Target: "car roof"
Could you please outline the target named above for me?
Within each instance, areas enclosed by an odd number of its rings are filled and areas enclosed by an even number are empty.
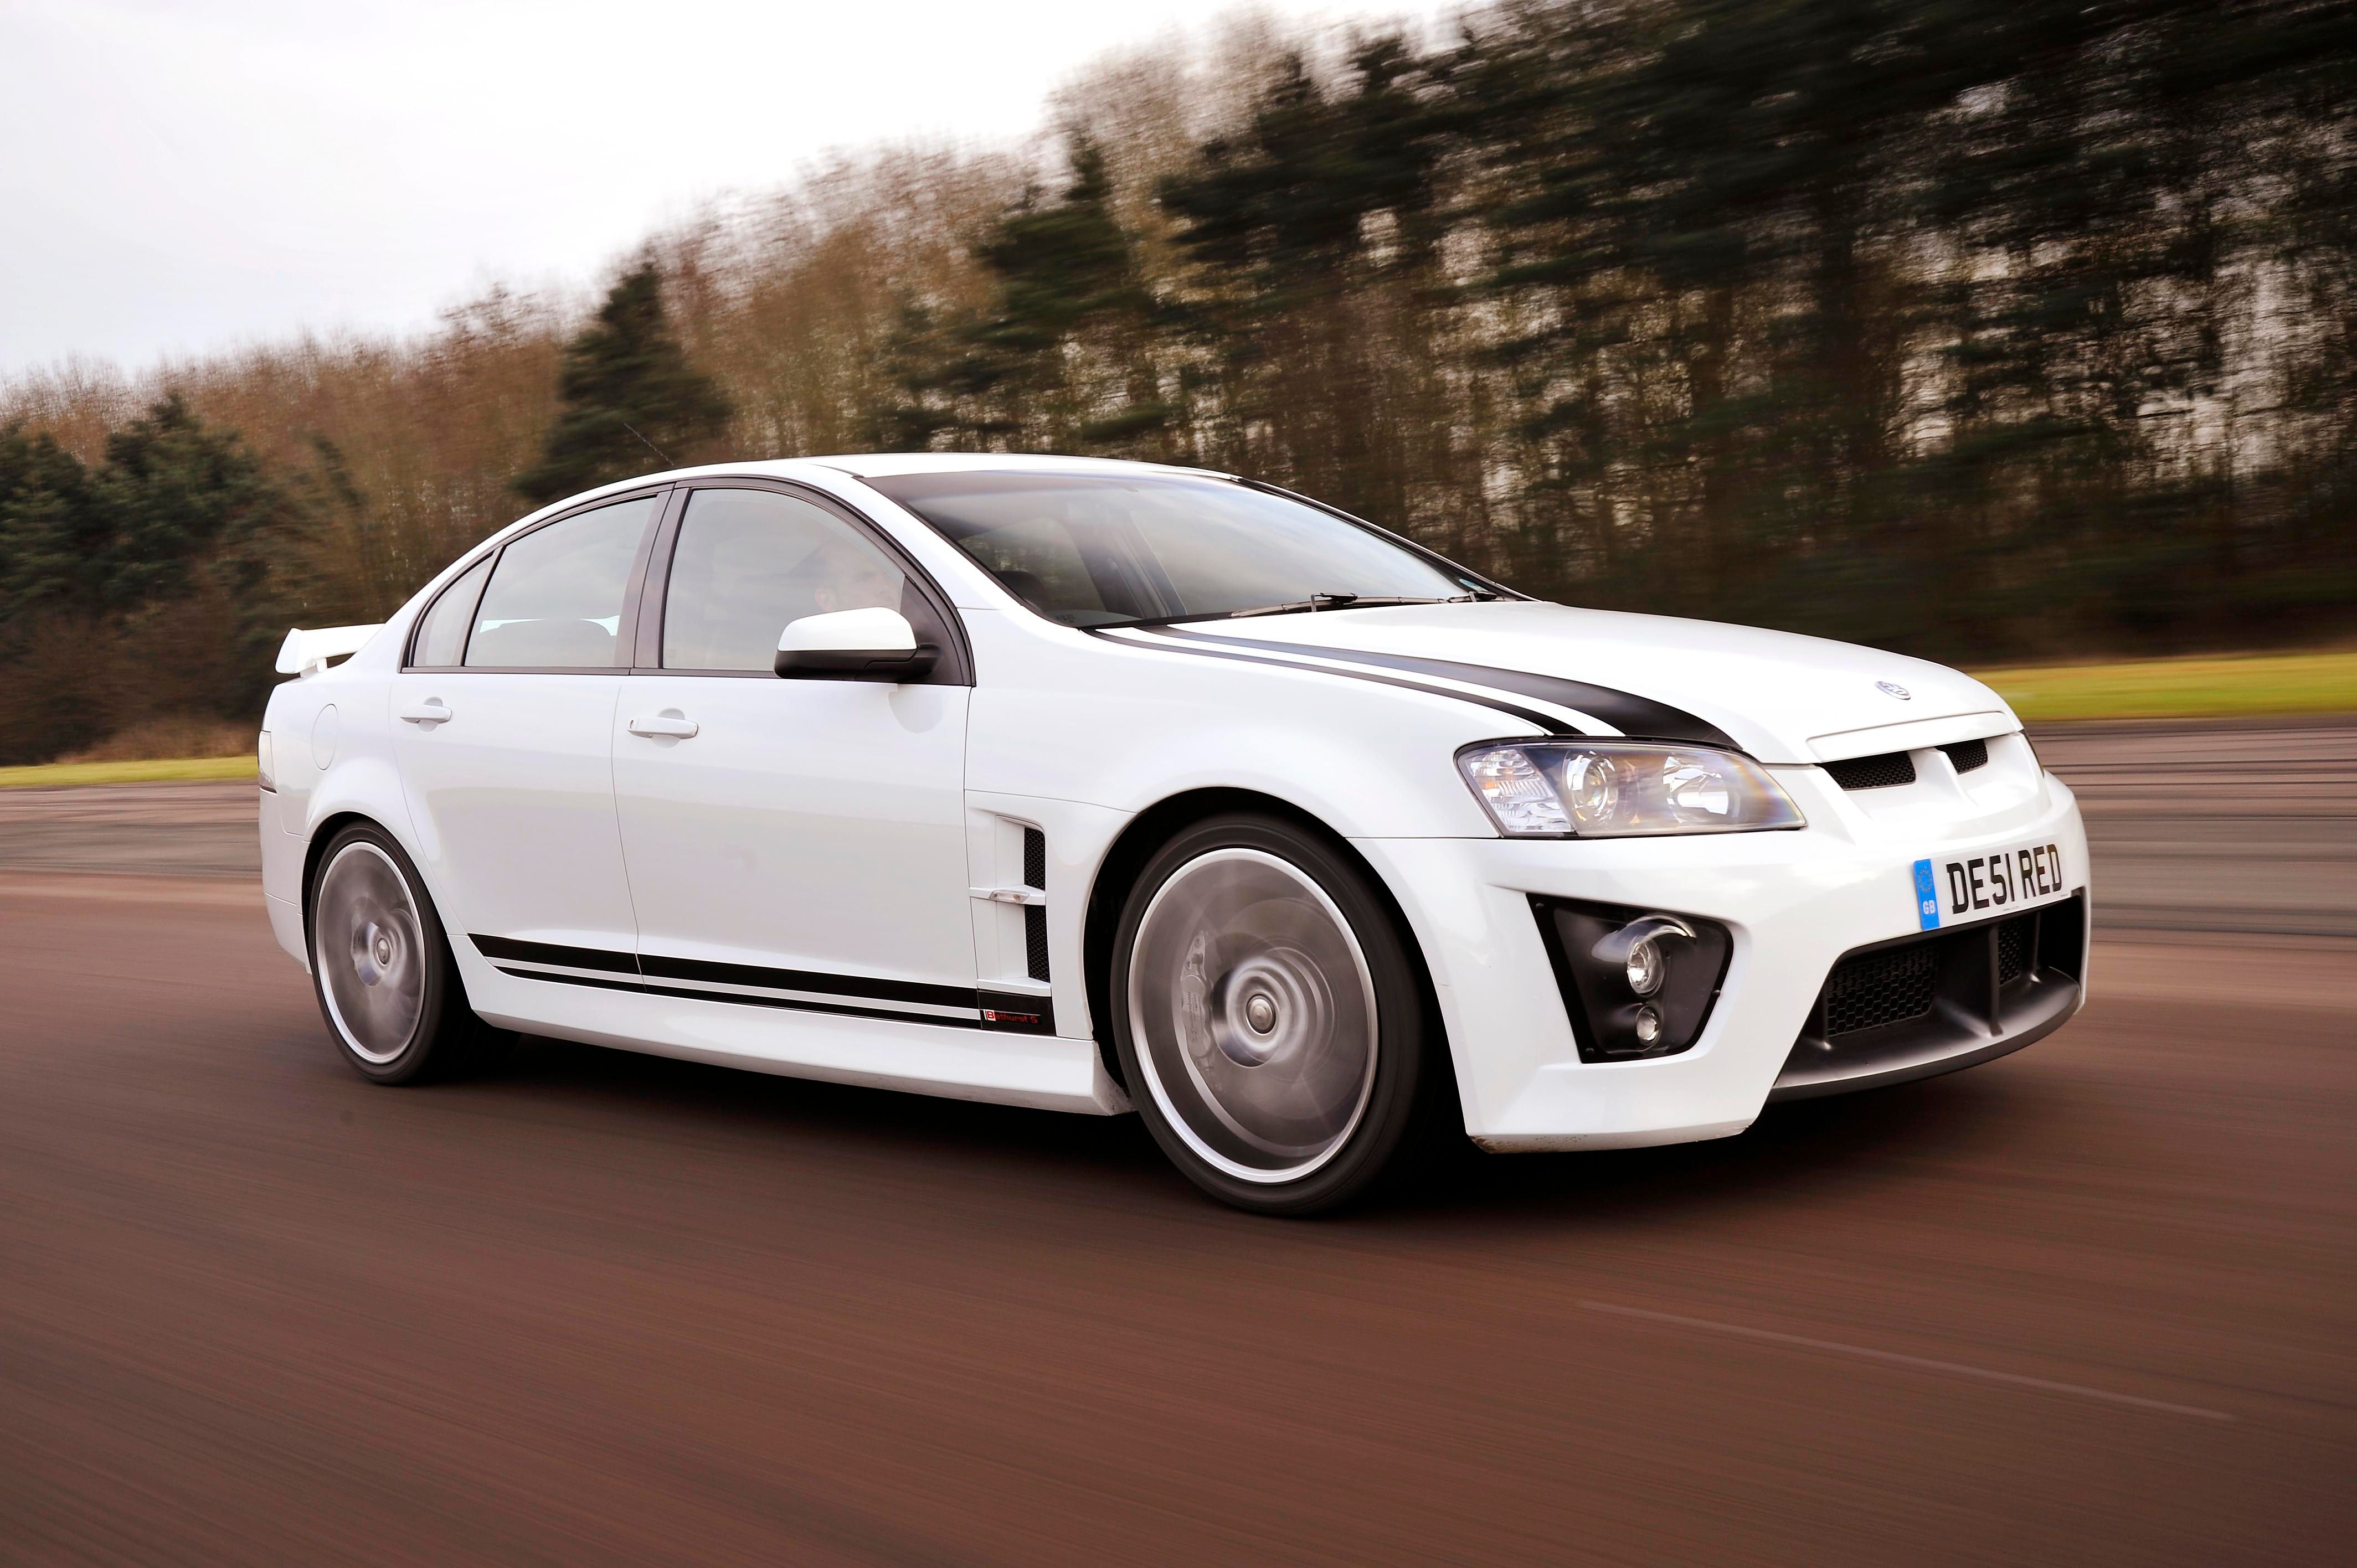
[[[907,474],[984,471],[1153,471],[1211,474],[1218,471],[1191,467],[1062,455],[924,453],[917,454],[862,454],[808,458],[801,461],[834,467],[861,478]]]
[[[1022,454],[954,453],[868,453],[720,463],[651,473],[603,486],[567,499],[565,505],[605,491],[681,479],[726,476],[808,477],[812,468],[827,469],[862,478],[909,474],[986,471],[1033,472],[1161,472],[1232,478],[1222,471],[1192,467],[1074,456]]]
[[[485,536],[486,541],[503,540],[555,514],[641,488],[698,478],[766,477],[823,483],[827,473],[863,478],[908,474],[969,472],[982,470],[1078,473],[1149,473],[1179,474],[1232,479],[1237,476],[1215,469],[1086,456],[1029,454],[873,453],[728,462],[651,472],[608,482],[546,504]]]

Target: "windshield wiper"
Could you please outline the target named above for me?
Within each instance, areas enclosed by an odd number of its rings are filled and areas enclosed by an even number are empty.
[[[1168,616],[1114,620],[1096,624],[1105,627],[1148,628],[1184,622],[1235,618],[1358,607],[1374,607],[1493,601],[1507,596],[1494,591],[1478,590],[1446,597],[1405,596],[1363,596],[1344,592],[1318,593],[1302,600],[1222,612],[1184,612]]]
[[[1314,594],[1302,600],[1232,611],[1226,618],[1238,618],[1290,613],[1314,612],[1349,607],[1370,607],[1440,603],[1445,600],[1426,596],[1372,596],[1341,592]]]
[[[1399,596],[1364,596],[1345,592],[1315,594],[1303,600],[1231,611],[1226,618],[1240,618],[1291,613],[1308,613],[1349,607],[1374,607],[1486,601],[1501,596],[1493,592],[1479,590],[1448,597]]]

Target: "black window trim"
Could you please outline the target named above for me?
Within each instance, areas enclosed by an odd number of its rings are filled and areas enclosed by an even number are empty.
[[[617,629],[618,652],[626,634],[634,649],[651,547],[677,506],[677,486],[667,481],[597,497],[565,510],[506,537],[479,555],[466,559],[447,586],[414,618],[407,634],[401,670],[404,673],[460,674],[628,674],[630,669],[620,663],[606,666],[476,666],[465,664],[466,642],[460,648],[461,663],[454,666],[425,666],[413,663],[425,623],[459,580],[485,559],[492,563],[468,612],[467,643],[471,643],[474,615],[509,546],[545,528],[608,506],[657,498],[656,520],[642,535],[626,586],[625,597]]]
[[[966,630],[952,601],[929,573],[891,533],[838,497],[813,485],[765,475],[710,475],[679,482],[663,513],[643,568],[643,593],[636,605],[634,661],[628,674],[705,679],[779,679],[770,671],[674,669],[662,665],[662,634],[670,572],[683,521],[694,491],[712,489],[766,489],[814,504],[880,550],[931,607],[944,635],[943,656],[931,672],[908,684],[974,686],[974,660]]]

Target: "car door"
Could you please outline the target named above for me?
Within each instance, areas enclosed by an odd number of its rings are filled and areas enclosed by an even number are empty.
[[[614,721],[613,764],[621,833],[648,987],[742,1004],[971,1026],[979,1020],[964,840],[963,764],[969,684],[946,603],[934,598],[888,542],[827,499],[791,487],[736,483],[691,488],[656,549],[636,671]],[[772,668],[781,629],[802,617],[872,607],[898,609],[947,656],[922,680],[899,685],[849,679],[780,679]]]
[[[454,938],[463,931],[488,958],[512,972],[559,971],[629,973],[637,932],[616,819],[610,755],[614,716],[634,645],[635,601],[666,492],[661,490],[583,509],[522,533],[451,584],[419,619],[404,667],[393,683],[395,748],[420,849]]]

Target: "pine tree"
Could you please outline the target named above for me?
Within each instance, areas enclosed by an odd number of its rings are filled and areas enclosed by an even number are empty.
[[[1152,350],[1158,305],[1141,275],[1134,243],[1115,212],[1112,177],[1103,150],[1082,132],[1067,140],[1071,179],[1052,200],[1033,188],[993,222],[972,247],[995,285],[991,303],[967,318],[947,320],[904,300],[887,342],[886,363],[901,398],[872,424],[890,445],[923,449],[945,436],[952,445],[1168,457],[1157,435],[1176,412],[1163,400]]]
[[[689,461],[724,431],[732,409],[714,381],[690,366],[665,317],[657,263],[648,257],[617,281],[593,323],[567,345],[559,383],[560,408],[544,441],[542,461],[513,481],[519,494],[541,503],[651,468]]]
[[[156,713],[254,714],[272,678],[269,650],[290,619],[288,583],[307,543],[305,506],[235,433],[200,420],[176,392],[108,435],[102,463],[87,467],[49,436],[0,426],[0,760],[26,760],[93,740],[117,725]]]

